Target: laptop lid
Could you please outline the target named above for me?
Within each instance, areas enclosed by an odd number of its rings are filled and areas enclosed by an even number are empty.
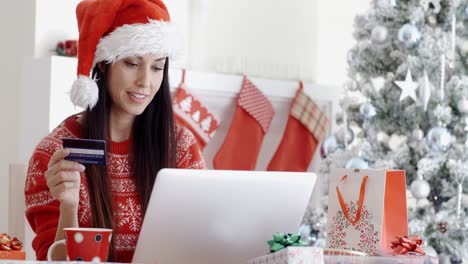
[[[250,171],[163,169],[158,173],[141,231],[133,260],[134,263],[154,264],[219,263],[245,263],[250,259],[270,252],[266,241],[272,239],[273,232],[297,232],[300,225],[316,181],[316,175],[312,173]]]

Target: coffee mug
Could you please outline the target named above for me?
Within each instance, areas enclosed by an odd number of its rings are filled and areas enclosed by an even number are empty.
[[[67,261],[72,261],[103,262],[107,261],[109,251],[109,247],[112,235],[112,229],[92,228],[64,228],[65,235],[65,239],[54,242],[49,248],[47,257],[50,262],[52,260],[51,255],[53,250],[57,245],[62,244],[66,246],[67,256]]]

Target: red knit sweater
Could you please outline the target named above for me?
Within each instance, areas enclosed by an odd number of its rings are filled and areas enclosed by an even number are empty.
[[[45,260],[47,256],[47,250],[54,241],[59,218],[59,202],[52,197],[45,180],[44,174],[52,154],[63,148],[61,138],[66,137],[79,138],[81,127],[76,116],[72,116],[63,122],[38,144],[30,160],[25,186],[26,216],[36,235],[32,243],[38,260]],[[112,195],[115,224],[113,235],[115,240],[115,262],[131,262],[138,238],[142,222],[142,213],[138,195],[136,191],[135,178],[129,162],[129,147],[130,141],[119,142],[108,142],[107,169]],[[176,130],[177,154],[176,164],[178,168],[206,169],[206,165],[199,148],[192,133],[184,127],[177,126]],[[91,227],[91,211],[86,177],[86,173],[81,173],[81,187],[78,214],[80,227]]]

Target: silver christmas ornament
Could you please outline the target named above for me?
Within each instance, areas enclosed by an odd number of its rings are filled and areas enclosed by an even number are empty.
[[[450,133],[447,128],[439,126],[437,126],[430,129],[427,135],[427,143],[431,148],[434,151],[439,152],[443,152],[447,151],[451,144],[452,137]]]
[[[461,113],[468,114],[468,100],[464,98],[462,99],[457,103],[457,107],[458,109]]]
[[[383,44],[387,39],[388,35],[388,31],[386,27],[380,25],[375,27],[374,28],[371,33],[371,38],[373,43],[378,44]]]
[[[395,83],[402,91],[400,97],[400,102],[404,100],[406,97],[410,97],[415,102],[419,101],[418,100],[416,94],[416,90],[419,85],[417,82],[414,82],[412,76],[411,71],[408,67],[406,76],[404,81],[395,81]]]
[[[371,103],[367,102],[362,104],[361,104],[360,108],[360,112],[361,116],[365,119],[370,119],[374,117],[377,113],[375,108]]]
[[[430,186],[428,182],[423,179],[417,179],[411,183],[410,189],[413,196],[415,198],[418,200],[424,199],[428,197],[430,193]]]
[[[402,46],[407,49],[411,49],[415,48],[420,45],[421,38],[421,34],[418,28],[415,26],[411,24],[404,24],[400,29],[398,33],[398,38]]]
[[[365,169],[369,168],[369,164],[366,161],[359,157],[356,157],[352,158],[346,162],[345,168],[350,169]]]
[[[329,155],[337,151],[339,147],[335,136],[330,136],[324,140],[321,147],[320,151],[322,158],[326,158]]]
[[[419,128],[417,128],[412,131],[412,136],[414,140],[419,141],[423,139],[424,137],[424,132]]]
[[[337,131],[336,135],[336,139],[338,144],[344,146],[345,144],[345,131],[346,131],[346,142],[348,145],[353,142],[354,138],[354,134],[353,130],[348,127],[346,130],[345,129],[343,126],[342,128]]]

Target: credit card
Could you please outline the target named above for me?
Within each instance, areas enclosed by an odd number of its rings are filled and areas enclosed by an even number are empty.
[[[68,149],[70,153],[65,159],[66,160],[74,161],[83,164],[101,165],[104,166],[106,165],[106,141],[104,140],[85,139],[69,138],[62,138],[63,146],[64,149]]]

